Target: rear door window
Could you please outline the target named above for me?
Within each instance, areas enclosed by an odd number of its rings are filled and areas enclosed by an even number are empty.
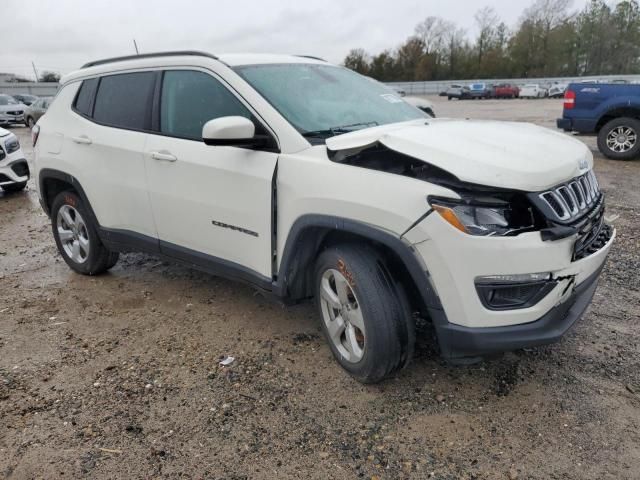
[[[121,128],[139,130],[151,130],[151,108],[156,76],[156,72],[138,72],[140,73],[121,74],[101,77],[95,100],[93,115],[94,120],[107,125]]]

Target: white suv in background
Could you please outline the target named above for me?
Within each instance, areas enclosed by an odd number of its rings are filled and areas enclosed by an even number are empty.
[[[19,141],[16,135],[6,129],[0,128],[0,188],[6,192],[16,192],[24,189],[29,178],[29,167],[20,145]]]
[[[279,55],[211,55],[194,51],[124,57],[90,63],[63,79],[57,96],[34,130],[36,173],[41,204],[52,220],[53,236],[63,258],[74,271],[89,275],[102,273],[117,262],[119,251],[143,251],[161,255],[215,274],[251,283],[261,290],[293,302],[315,297],[323,331],[338,362],[358,381],[376,382],[410,362],[415,333],[413,312],[420,312],[434,323],[443,357],[455,361],[470,361],[495,352],[555,342],[571,327],[589,304],[616,231],[604,222],[604,201],[592,170],[593,158],[585,144],[554,131],[526,124],[431,118],[382,85],[346,69],[313,58]]]

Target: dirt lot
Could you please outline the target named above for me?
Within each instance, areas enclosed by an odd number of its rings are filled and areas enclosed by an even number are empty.
[[[269,302],[247,287],[180,267],[150,256],[127,253],[109,274],[89,279],[72,273],[57,254],[47,218],[41,211],[31,184],[25,193],[0,198],[0,478],[143,478],[270,479],[276,478],[599,479],[640,479],[640,162],[611,162],[596,153],[596,170],[607,197],[609,214],[617,214],[618,237],[591,308],[571,334],[555,346],[518,352],[471,367],[449,367],[437,358],[429,334],[420,337],[415,361],[397,377],[375,386],[361,386],[339,370],[321,336],[311,305],[286,308]],[[561,108],[561,101],[444,101],[434,98],[438,115],[528,121],[551,127]],[[27,154],[31,156],[27,129],[15,128]],[[221,354],[237,357],[232,367],[218,367]],[[593,138],[585,142],[595,150]]]

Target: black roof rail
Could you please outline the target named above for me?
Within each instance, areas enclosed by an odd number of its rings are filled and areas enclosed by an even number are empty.
[[[316,56],[308,55],[295,55],[296,57],[305,58],[321,61],[327,63],[328,63],[327,60],[324,59]]]
[[[116,57],[99,60],[86,63],[81,67],[82,69],[100,65],[122,61],[169,56],[202,56],[217,60],[219,58],[207,52],[197,51],[169,51],[167,52],[159,52],[125,56]]]

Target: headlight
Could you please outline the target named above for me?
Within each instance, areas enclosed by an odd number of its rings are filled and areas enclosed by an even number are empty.
[[[16,151],[20,148],[20,145],[18,139],[14,136],[5,141],[5,148],[8,154],[14,153]]]
[[[534,229],[535,221],[532,209],[527,203],[519,202],[511,202],[494,199],[467,199],[459,201],[448,199],[430,197],[429,202],[434,210],[446,221],[455,228],[467,234],[479,236],[504,236],[513,235]]]

